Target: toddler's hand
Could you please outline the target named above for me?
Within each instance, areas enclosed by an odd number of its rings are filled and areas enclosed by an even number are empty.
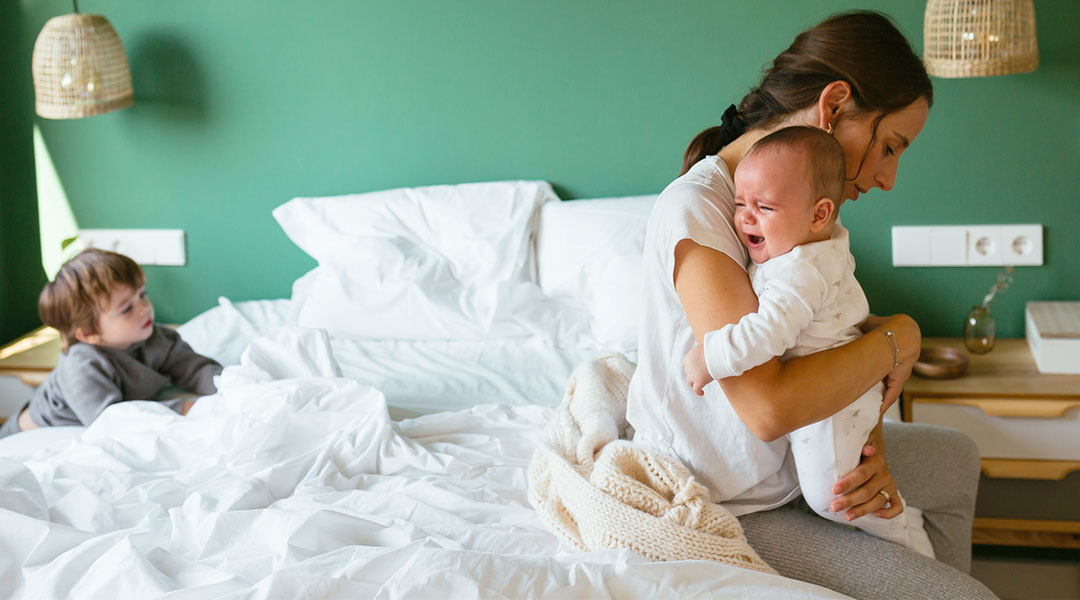
[[[190,393],[183,393],[175,396],[173,399],[182,401],[181,405],[179,409],[179,413],[186,416],[200,396]]]
[[[704,395],[703,387],[713,380],[707,369],[703,346],[699,344],[694,347],[684,356],[683,361],[684,373],[688,384],[694,391],[698,395]]]

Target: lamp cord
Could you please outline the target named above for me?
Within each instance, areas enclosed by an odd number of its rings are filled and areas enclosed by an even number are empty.
[[[77,0],[73,0],[74,12],[75,14],[79,13]]]

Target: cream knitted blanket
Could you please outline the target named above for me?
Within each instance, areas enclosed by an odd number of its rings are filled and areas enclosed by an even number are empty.
[[[620,354],[608,354],[579,365],[571,375],[563,401],[545,431],[545,439],[533,456],[529,472],[529,499],[555,533],[580,551],[625,547],[653,561],[704,559],[769,573],[776,573],[751,549],[736,518],[720,505],[711,503],[707,491],[676,458],[641,447],[624,439],[632,433],[625,419],[628,384],[636,366]]]

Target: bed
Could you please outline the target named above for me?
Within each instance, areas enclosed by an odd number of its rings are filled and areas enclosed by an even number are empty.
[[[406,189],[336,197],[294,199],[275,210],[275,218],[293,241],[319,264],[296,281],[291,298],[233,303],[226,299],[179,328],[192,347],[227,364],[214,395],[200,399],[185,418],[156,402],[126,402],[111,406],[89,427],[39,429],[0,440],[0,597],[65,598],[352,598],[843,597],[822,587],[708,561],[649,562],[626,550],[572,551],[548,530],[527,499],[526,467],[574,366],[599,352],[615,350],[634,359],[640,251],[652,196],[561,202],[546,182],[517,181]]]

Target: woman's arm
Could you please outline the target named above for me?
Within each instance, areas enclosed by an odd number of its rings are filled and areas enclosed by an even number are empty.
[[[726,378],[719,382],[737,414],[754,435],[765,441],[772,441],[803,426],[822,420],[848,405],[876,383],[886,377],[893,368],[893,355],[886,337],[875,333],[836,348],[781,362],[778,357],[737,377]],[[725,254],[684,238],[675,248],[674,285],[696,339],[700,344],[706,333],[737,321],[744,315],[757,309],[757,299],[744,270]],[[898,315],[884,320],[882,327],[892,330],[897,337],[900,364],[909,368],[917,357],[921,338],[917,325],[909,317]],[[886,399],[897,396],[899,388],[886,391]]]

